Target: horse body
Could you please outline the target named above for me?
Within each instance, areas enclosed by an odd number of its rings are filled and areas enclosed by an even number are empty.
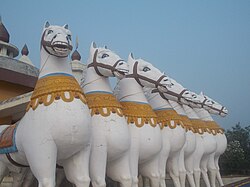
[[[212,133],[214,136],[217,146],[216,150],[215,151],[212,155],[210,155],[208,163],[208,169],[210,172],[210,178],[211,186],[214,187],[216,178],[217,178],[218,182],[219,182],[220,186],[224,186],[219,170],[220,170],[218,162],[219,162],[219,158],[225,151],[227,147],[227,139],[224,133],[224,131],[217,123],[213,121],[213,119],[210,114],[220,115],[220,116],[224,117],[227,115],[228,111],[226,108],[217,102],[206,96],[202,93],[199,95],[202,99],[202,103],[205,103],[201,106],[207,111],[201,110],[203,111],[202,118],[206,121],[212,122],[212,124],[210,123],[208,124],[208,128],[210,128]]]
[[[156,118],[156,114],[154,113],[145,96],[142,89],[142,86],[146,86],[151,88],[160,87],[169,82],[165,77],[159,70],[155,68],[149,63],[141,59],[136,60],[130,55],[128,59],[129,68],[129,72],[127,76],[119,82],[119,87],[120,89],[117,97],[123,106],[124,108],[124,113],[127,119],[129,129],[131,137],[130,160],[131,171],[133,182],[133,187],[138,187],[138,174],[139,174],[150,179],[150,183],[152,187],[159,187],[160,183],[159,164],[159,154],[161,150],[162,146],[162,142],[160,126],[157,123]]]
[[[88,165],[90,146],[90,116],[88,108],[84,101],[84,97],[80,91],[80,87],[72,76],[71,70],[67,62],[67,57],[72,48],[70,39],[71,34],[66,25],[64,27],[52,26],[46,23],[41,42],[41,70],[38,81],[25,115],[21,120],[16,129],[16,144],[18,152],[10,154],[13,160],[24,165],[29,165],[33,173],[38,180],[40,187],[50,187],[55,186],[55,171],[57,162],[63,166],[65,170],[67,178],[77,186],[88,186],[90,181],[88,169]],[[61,86],[67,86],[62,89]],[[1,155],[1,158],[5,156]]]
[[[191,126],[192,126],[190,121],[187,116],[187,115],[182,106],[182,105],[175,101],[171,101],[171,99],[169,102],[176,112],[184,119],[183,122],[186,128],[185,137],[186,135],[186,140],[184,145],[181,150],[179,160],[179,169],[181,180],[181,185],[182,187],[185,186],[185,180],[186,176],[185,176],[187,173],[187,176],[190,186],[193,187],[195,186],[193,174],[194,172],[194,163],[193,154],[195,150],[197,145],[196,141],[196,137]]]
[[[88,62],[88,66],[85,79],[83,86],[91,112],[92,120],[92,142],[90,160],[90,174],[92,185],[96,187],[106,186],[105,180],[106,172],[107,170],[107,176],[116,181],[120,182],[122,187],[127,187],[131,186],[131,179],[129,163],[130,136],[126,121],[122,113],[120,105],[112,93],[112,90],[108,78],[115,75],[119,76],[123,76],[122,74],[128,70],[127,64],[124,61],[120,60],[120,57],[108,49],[104,48],[96,48],[93,42],[90,49],[90,54]]]
[[[184,144],[185,140],[185,136],[183,132],[184,129],[180,125],[178,120],[172,116],[172,118],[168,115],[172,113],[174,109],[173,109],[168,100],[162,98],[160,94],[156,92],[157,93],[152,93],[150,89],[146,95],[149,102],[153,109],[156,113],[158,118],[159,123],[161,124],[162,142],[162,149],[160,153],[159,167],[161,183],[161,187],[165,187],[166,186],[165,182],[166,174],[166,167],[168,164],[168,171],[175,185],[176,186],[180,186],[180,183],[178,175],[179,170],[176,167],[178,166],[177,163],[173,162],[173,160],[169,160],[170,153],[173,158],[173,154],[177,152],[181,149]]]
[[[162,97],[168,100],[172,108],[175,110],[179,117],[181,122],[183,125],[176,128],[170,129],[171,133],[178,131],[178,135],[176,134],[172,139],[178,139],[178,147],[173,140],[171,148],[173,147],[173,151],[170,150],[169,160],[167,164],[168,169],[171,175],[172,170],[173,181],[179,181],[175,178],[179,178],[180,183],[174,186],[185,186],[186,174],[188,170],[188,178],[191,186],[193,186],[194,182],[192,174],[193,172],[193,160],[191,155],[196,146],[196,139],[190,130],[192,130],[189,123],[185,112],[182,107],[179,103],[187,104],[186,98],[191,98],[191,95],[187,89],[186,89],[180,84],[173,79],[171,79],[172,86],[169,89],[169,91],[163,94]]]

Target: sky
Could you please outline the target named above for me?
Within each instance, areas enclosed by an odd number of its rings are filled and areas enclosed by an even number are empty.
[[[74,45],[77,37],[79,44],[78,50],[82,57],[82,62],[86,63],[91,42],[95,41],[98,46],[106,46],[126,60],[131,51],[135,58],[141,58],[151,63],[187,88],[197,93],[202,92],[227,107],[229,114],[224,118],[216,116],[212,116],[223,128],[228,129],[239,122],[243,126],[250,126],[250,99],[250,0],[191,0],[187,1],[171,0],[107,0],[103,1],[93,0],[77,0],[73,1],[49,0],[36,1],[32,0],[1,0],[0,13],[3,22],[10,34],[10,42],[21,50],[26,43],[29,50],[29,57],[36,67],[40,68],[40,43],[41,33],[45,22],[49,21],[51,25],[61,25],[68,24],[71,31]]]

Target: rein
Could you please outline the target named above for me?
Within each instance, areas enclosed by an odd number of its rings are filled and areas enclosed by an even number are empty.
[[[115,62],[115,64],[113,66],[105,64],[104,64],[97,62],[97,56],[98,50],[97,48],[94,54],[93,62],[87,65],[89,66],[86,67],[90,68],[88,67],[94,67],[95,70],[98,75],[103,76],[105,75],[102,75],[98,68],[99,67],[110,70],[114,76],[115,76],[114,72],[117,71],[116,66],[117,66],[119,62],[123,61],[125,61],[121,59]]]
[[[162,75],[157,81],[150,79],[147,77],[140,75],[137,73],[138,61],[136,61],[133,67],[133,74],[129,74],[125,76],[128,78],[134,78],[140,86],[144,87],[141,82],[140,79],[148,82],[154,84],[156,88],[159,86],[164,86],[164,85],[160,83],[162,79],[166,77],[165,75]]]
[[[169,90],[166,92],[168,94],[172,96],[178,97],[177,98],[180,103],[182,97],[183,98],[184,98],[183,95],[188,89],[184,89],[178,94]],[[153,91],[152,89],[152,93],[154,93],[158,92],[163,99],[168,100],[164,94],[164,93],[159,91],[158,89],[154,89]]]
[[[213,106],[209,106],[205,105],[211,109],[216,111],[219,112],[219,115],[223,114],[221,113],[226,114],[226,113],[222,110],[226,107],[222,106],[221,109],[214,108]]]

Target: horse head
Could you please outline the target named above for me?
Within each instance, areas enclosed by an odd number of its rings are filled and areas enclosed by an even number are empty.
[[[224,106],[217,102],[205,95],[201,92],[199,96],[203,98],[203,102],[201,103],[203,103],[202,107],[203,107],[210,113],[224,117],[228,114],[228,111],[225,106]]]
[[[162,96],[166,99],[178,102],[182,104],[186,104],[187,105],[189,104],[188,100],[192,98],[192,95],[189,90],[185,88],[179,83],[173,79],[171,77],[171,87],[169,87],[167,92],[164,92]]]
[[[189,104],[188,105],[193,108],[202,108],[202,107],[204,103],[204,97],[202,97],[202,96],[195,93],[196,92],[189,91],[189,92],[191,96],[192,97],[186,97],[186,101],[187,100]]]
[[[72,50],[71,32],[68,28],[68,25],[60,26],[50,25],[49,22],[46,22],[44,27],[42,36],[41,41],[41,48],[43,47],[45,51],[49,54],[60,58],[64,58],[68,56]]]
[[[119,79],[123,78],[128,71],[128,66],[126,62],[120,58],[117,54],[106,47],[99,47],[97,48],[95,43],[93,41],[90,48],[90,55],[88,61],[88,68],[93,67],[95,71],[99,76],[110,77],[116,77]]]
[[[171,85],[171,82],[168,76],[167,76],[158,69],[155,67],[150,63],[142,59],[134,59],[134,58],[131,52],[128,58],[129,71],[127,75],[125,76],[128,78],[134,78],[137,82],[137,83],[143,87],[156,88],[161,91],[164,92],[166,92]]]

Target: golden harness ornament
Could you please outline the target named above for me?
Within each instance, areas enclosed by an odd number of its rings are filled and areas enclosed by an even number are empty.
[[[207,131],[206,130],[205,124],[202,120],[198,119],[190,119],[193,126],[193,128],[194,128],[196,133],[202,134]]]
[[[155,112],[157,116],[158,122],[161,126],[161,130],[162,129],[167,126],[172,129],[176,128],[178,124],[180,127],[185,128],[185,126],[183,122],[182,123],[182,119],[178,113],[174,110],[170,109],[171,110],[167,109],[164,109],[166,110],[156,110]],[[173,121],[173,123],[170,122]]]
[[[105,117],[109,116],[111,113],[115,113],[119,115],[121,117],[123,116],[122,107],[123,106],[119,103],[114,95],[107,93],[101,93],[97,92],[99,93],[90,93],[86,94],[87,105],[91,111],[91,116],[95,115],[99,115],[99,114]]]
[[[224,129],[219,126],[215,121],[204,121],[206,124],[207,128],[209,128],[212,134],[215,135],[219,133],[222,134],[224,134]]]
[[[190,119],[189,120],[188,116],[184,115],[180,115],[182,122],[183,122],[186,129],[186,131],[190,131],[189,130],[193,132],[193,133],[197,133],[196,132],[195,128],[194,128],[192,123]]]
[[[44,106],[48,106],[54,102],[56,100],[62,99],[65,102],[72,102],[76,97],[76,99],[80,99],[85,105],[86,103],[86,99],[84,95],[80,86],[77,81],[73,76],[57,75],[51,75],[53,76],[49,76],[42,78],[38,80],[31,98],[26,110],[27,112],[31,107],[34,111],[39,105],[40,104],[44,104]]]
[[[152,108],[149,104],[140,103],[130,102],[121,102],[121,104],[123,107],[123,112],[127,120],[128,124],[133,123],[138,127],[141,127],[145,125],[143,124],[149,124],[153,127],[156,127],[157,123],[157,116],[154,112]]]

